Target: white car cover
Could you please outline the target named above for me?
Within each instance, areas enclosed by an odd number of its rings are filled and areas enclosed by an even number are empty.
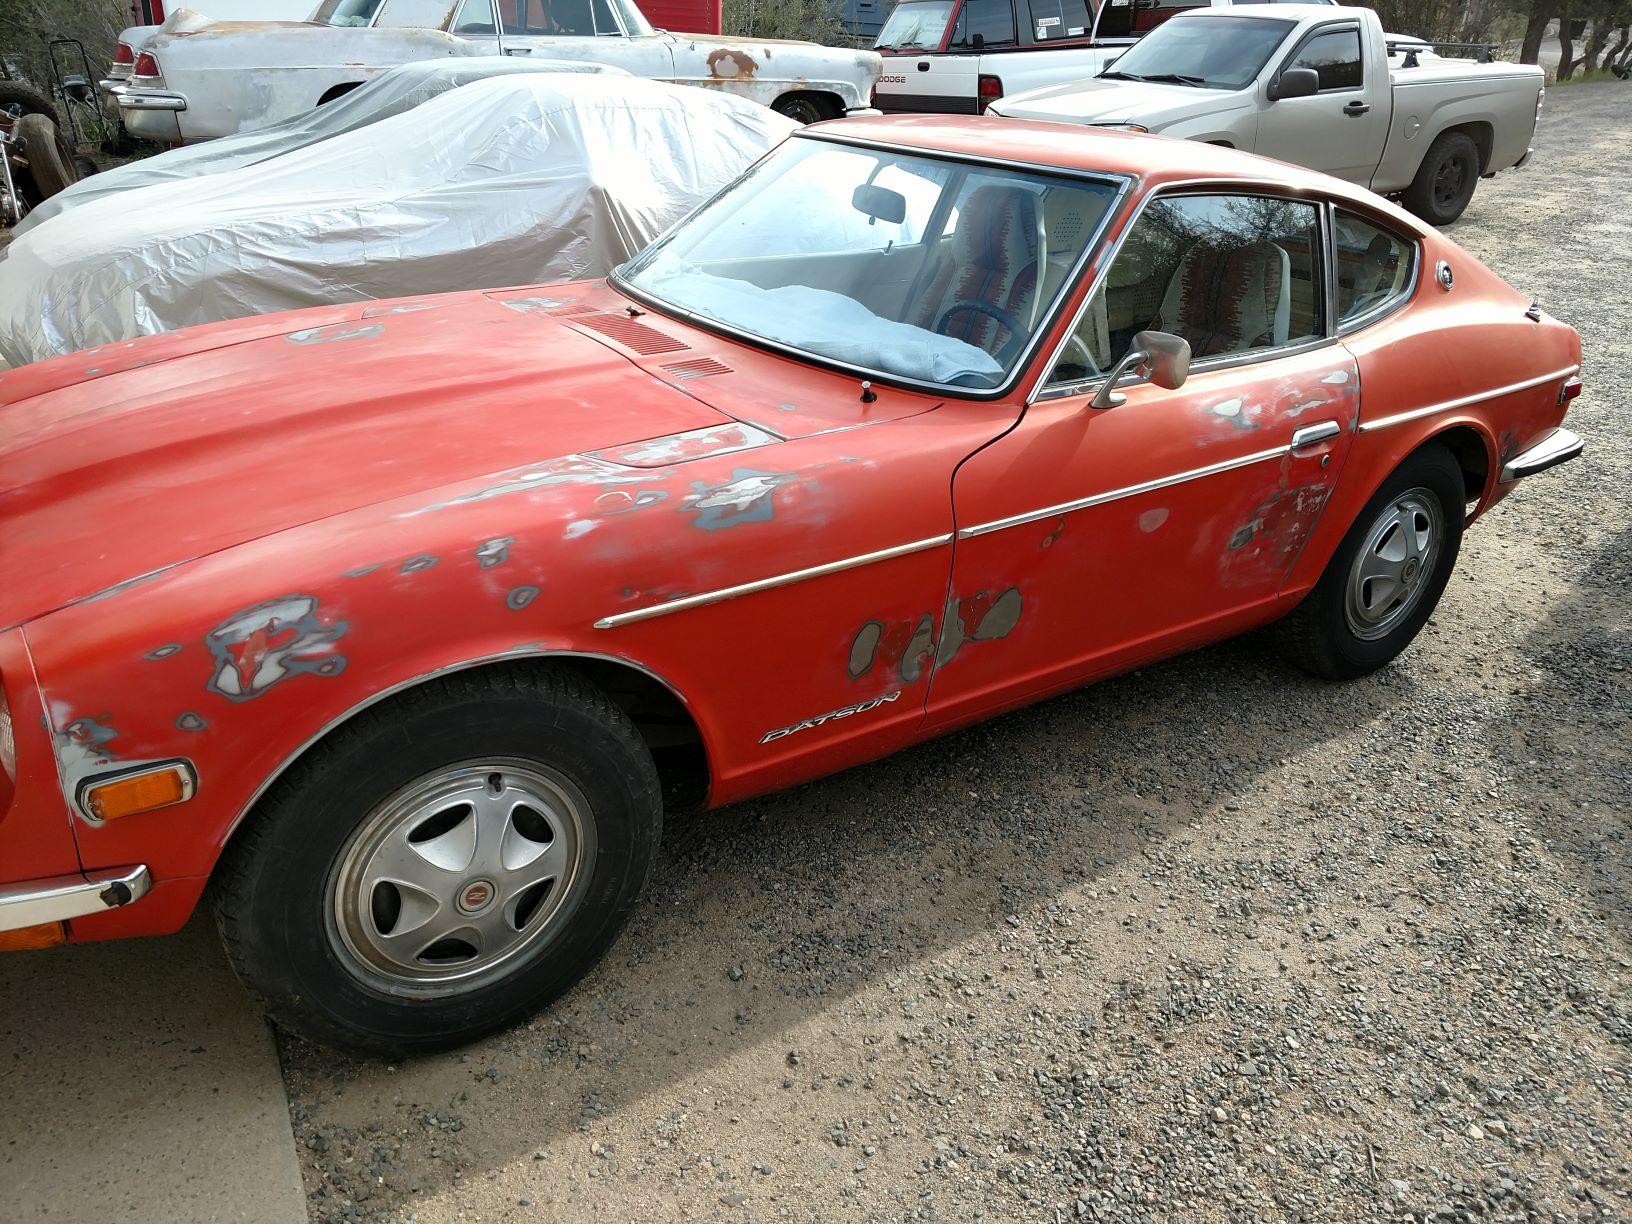
[[[404,112],[454,88],[495,76],[553,72],[631,74],[615,66],[556,60],[531,60],[515,57],[487,56],[412,62],[389,69],[336,100],[269,127],[175,149],[106,170],[76,182],[34,208],[14,229],[14,238],[61,213],[95,199],[136,188],[237,169],[292,152]]]
[[[475,82],[432,99],[413,110],[257,165],[154,186],[91,201],[17,239],[0,265],[0,356],[13,366],[61,353],[204,322],[313,305],[594,277],[624,261],[786,137],[797,124],[756,103],[708,91],[622,76],[526,74]]]

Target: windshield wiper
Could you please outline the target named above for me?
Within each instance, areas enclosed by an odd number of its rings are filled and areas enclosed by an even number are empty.
[[[1101,79],[1117,79],[1135,81],[1142,81],[1150,79],[1139,75],[1113,69],[1103,71],[1097,75]]]
[[[1154,74],[1139,78],[1149,82],[1181,84],[1194,87],[1202,87],[1206,85],[1206,78],[1191,75],[1176,73]]]

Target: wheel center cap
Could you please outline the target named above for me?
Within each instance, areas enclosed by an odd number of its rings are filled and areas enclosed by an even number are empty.
[[[496,894],[496,888],[490,881],[483,879],[476,879],[467,882],[458,893],[457,904],[459,909],[466,914],[476,914],[487,908],[492,902]]]
[[[1410,558],[1405,563],[1402,569],[1402,578],[1404,582],[1409,583],[1413,581],[1418,572],[1420,564],[1417,558]]]

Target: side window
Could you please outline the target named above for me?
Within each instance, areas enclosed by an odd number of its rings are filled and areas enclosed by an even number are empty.
[[[1080,381],[1105,372],[1128,351],[1139,330],[1163,330],[1188,340],[1194,360],[1229,357],[1325,336],[1319,208],[1311,203],[1272,197],[1222,194],[1159,197],[1146,206],[1118,250],[1099,289],[1091,299],[1049,380],[1053,383]]]
[[[1036,42],[1044,42],[1083,37],[1091,31],[1092,15],[1086,0],[1029,0],[1031,34]]]
[[[1410,287],[1417,243],[1401,238],[1339,208],[1336,213],[1337,317],[1340,327],[1369,315],[1403,298]]]
[[[991,47],[1014,44],[1017,38],[1012,0],[965,0],[959,11],[950,45],[956,47],[975,48],[977,36],[981,47]]]
[[[1344,29],[1317,34],[1305,43],[1286,66],[1314,69],[1319,77],[1321,92],[1355,90],[1362,88],[1362,73],[1359,29]]]

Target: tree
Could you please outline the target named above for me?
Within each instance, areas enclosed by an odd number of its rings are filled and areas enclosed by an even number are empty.
[[[46,45],[49,39],[61,36],[79,39],[90,56],[94,72],[105,70],[120,31],[132,23],[128,0],[0,0],[0,60],[14,73],[44,88],[53,80]]]

